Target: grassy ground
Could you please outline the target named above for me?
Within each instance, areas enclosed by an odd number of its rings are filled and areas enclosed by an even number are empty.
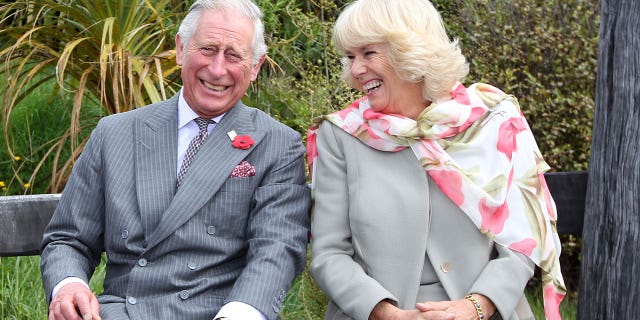
[[[42,319],[46,319],[47,308],[39,271],[39,257],[8,257],[0,258],[0,319],[7,320]],[[306,271],[299,276],[289,292],[281,316],[281,320],[321,320],[327,300],[326,296],[319,290]],[[544,319],[540,289],[528,288],[528,299],[536,315],[536,319]],[[564,320],[576,319],[577,302],[574,296],[569,294],[562,305],[561,313]],[[102,292],[102,280],[104,276],[104,262],[98,268],[90,284],[91,288],[96,292]]]

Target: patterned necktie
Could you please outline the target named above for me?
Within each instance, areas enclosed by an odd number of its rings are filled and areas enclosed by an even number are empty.
[[[178,187],[180,186],[185,175],[199,148],[201,147],[208,135],[207,129],[209,124],[213,122],[213,120],[204,118],[195,118],[194,120],[199,128],[199,132],[197,136],[191,141],[185,153],[183,161],[180,170],[178,174],[176,185]]]

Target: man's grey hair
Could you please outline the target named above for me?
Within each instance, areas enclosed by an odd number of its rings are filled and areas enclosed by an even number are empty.
[[[187,50],[189,43],[196,30],[199,18],[204,10],[216,10],[231,11],[249,19],[253,24],[253,38],[252,45],[253,49],[252,56],[252,64],[255,66],[259,62],[261,57],[267,53],[267,46],[265,42],[264,33],[264,26],[262,22],[262,13],[259,7],[251,0],[198,0],[190,7],[189,11],[179,27],[178,34],[182,40],[185,52]]]

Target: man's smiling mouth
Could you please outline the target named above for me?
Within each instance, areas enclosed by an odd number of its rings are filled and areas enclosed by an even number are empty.
[[[211,90],[220,92],[225,90],[227,87],[225,86],[213,85],[203,80],[201,80],[201,83],[207,88]]]

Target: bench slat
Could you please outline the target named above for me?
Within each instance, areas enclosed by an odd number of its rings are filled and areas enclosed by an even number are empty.
[[[577,171],[575,172],[550,172],[545,174],[545,179],[552,196],[556,204],[558,216],[557,225],[558,234],[569,234],[582,235],[586,194],[587,189],[588,175],[588,171]]]
[[[37,195],[5,196],[0,197],[0,256],[14,256],[35,255],[39,254],[43,231],[50,220],[60,198],[60,194],[39,194]]]

